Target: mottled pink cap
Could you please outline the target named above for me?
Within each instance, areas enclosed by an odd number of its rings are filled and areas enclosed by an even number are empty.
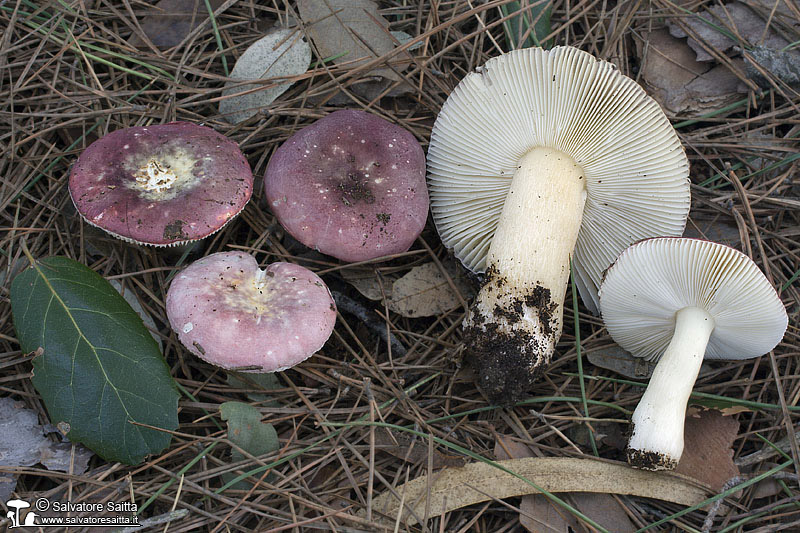
[[[336,307],[328,288],[318,276],[306,268],[291,263],[275,262],[262,271],[253,256],[240,252],[223,252],[213,254],[196,261],[177,275],[167,292],[166,307],[170,324],[184,346],[200,358],[222,368],[264,373],[285,370],[303,361],[319,350],[330,336],[336,320]]]
[[[251,196],[253,185],[252,172],[238,145],[210,128],[190,123],[176,122],[167,124],[117,130],[92,143],[81,155],[73,167],[69,179],[69,191],[76,208],[88,223],[126,241],[157,246],[170,246],[201,239],[219,230],[242,210]]]
[[[277,149],[270,161],[265,176],[265,193],[271,209],[283,227],[301,243],[347,262],[361,261],[407,251],[426,223],[429,203],[425,177],[425,158],[422,148],[410,132],[373,115],[359,110],[341,110],[333,113],[296,133]]]

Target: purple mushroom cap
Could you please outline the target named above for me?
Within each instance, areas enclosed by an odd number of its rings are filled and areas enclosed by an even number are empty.
[[[193,263],[176,276],[167,293],[166,306],[169,322],[184,346],[196,356],[222,368],[264,373],[284,370],[305,360],[321,348],[330,336],[336,320],[336,307],[328,288],[318,276],[306,268],[291,263],[275,262],[262,271],[253,256],[240,252],[223,252],[210,255]]]
[[[359,110],[341,110],[333,113],[296,133],[277,149],[270,161],[265,176],[265,192],[270,207],[283,227],[301,243],[347,262],[363,261],[408,250],[426,223],[429,203],[425,177],[425,158],[422,148],[411,133],[374,115]]]
[[[157,246],[175,245],[201,239],[219,230],[243,209],[252,194],[253,178],[249,165],[237,144],[210,128],[190,123],[177,122],[169,124],[128,128],[112,132],[91,144],[81,155],[73,167],[69,179],[69,191],[76,208],[88,223],[126,241]]]

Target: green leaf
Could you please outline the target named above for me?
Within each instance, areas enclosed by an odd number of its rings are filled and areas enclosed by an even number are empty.
[[[259,456],[277,451],[279,447],[277,432],[271,424],[261,422],[261,413],[251,405],[239,402],[231,401],[220,405],[221,418],[228,423],[228,439],[233,443],[254,456]],[[248,480],[243,480],[228,487],[235,490],[248,490],[252,485]],[[223,483],[227,484],[239,476],[236,472],[225,472],[222,476]],[[245,456],[238,450],[234,448],[230,454],[234,463],[244,460]]]
[[[507,42],[509,49],[525,48],[535,46],[541,46],[549,49],[552,45],[552,41],[542,42],[545,37],[551,33],[551,24],[552,0],[530,0],[530,6],[523,11],[520,2],[516,1],[509,2],[499,7],[504,18],[513,13],[520,13],[508,19],[504,24]],[[533,27],[524,42],[518,43],[521,37],[526,34],[532,24]]]
[[[261,414],[258,409],[248,404],[233,401],[220,404],[221,417],[228,423],[228,437],[230,441],[254,456],[259,456],[276,451],[279,446],[277,432],[271,424],[261,423]],[[232,453],[234,460],[240,460],[244,457],[235,448]]]
[[[177,408],[178,393],[158,346],[136,313],[118,292],[100,275],[76,261],[63,257],[50,257],[34,264],[14,278],[10,293],[15,327],[23,352],[43,351],[33,359],[33,384],[42,397],[53,423],[69,427],[68,439],[84,444],[106,460],[134,464],[141,462],[146,455],[159,452],[169,445],[170,433],[133,424],[134,422],[172,431],[178,427]]]

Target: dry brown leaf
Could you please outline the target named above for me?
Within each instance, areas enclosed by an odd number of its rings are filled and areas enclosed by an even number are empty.
[[[298,9],[300,16],[306,25],[306,30],[322,58],[332,58],[333,63],[345,63],[357,65],[390,52],[395,46],[388,28],[389,22],[379,14],[377,5],[372,0],[328,0],[324,2],[317,0],[298,0]],[[398,81],[401,77],[389,68],[371,71],[371,74]]]
[[[208,11],[204,0],[161,0],[152,7],[149,14],[142,19],[140,26],[152,43],[158,48],[168,48],[178,45],[193,30],[209,18]],[[145,42],[135,33],[131,39],[132,46],[142,46]],[[223,0],[210,0],[211,7],[214,11],[223,4]]]
[[[709,486],[716,491],[721,491],[724,484],[730,479],[740,474],[738,467],[733,462],[733,451],[731,447],[738,433],[739,423],[732,417],[723,415],[719,410],[702,410],[695,414],[687,414],[684,430],[684,451],[675,472],[691,477]]]
[[[534,456],[530,448],[526,445],[508,436],[501,435],[497,435],[494,450],[494,455],[497,460],[501,460],[514,459]]]
[[[375,433],[375,442],[378,449],[402,460],[416,464],[427,464],[429,456],[428,445],[425,441],[410,435],[399,433],[391,433],[385,428],[378,428]],[[434,449],[431,456],[432,468],[437,469],[449,466],[461,467],[466,463],[466,458],[462,456],[448,455]]]
[[[532,533],[570,533],[582,530],[580,523],[576,517],[560,506],[553,505],[545,496],[539,494],[524,496],[520,503],[520,524],[528,531]]]
[[[438,266],[431,262],[413,268],[405,275],[394,282],[388,302],[389,309],[403,316],[410,317],[420,317],[437,315],[450,310],[459,305],[461,301],[453,290]],[[462,295],[468,290],[458,278],[452,278]]]
[[[641,71],[648,93],[664,107],[673,113],[680,113],[688,111],[706,112],[721,108],[740,98],[737,92],[742,85],[739,79],[724,66],[714,66],[696,61],[694,54],[685,41],[671,36],[666,29],[660,29],[644,34],[643,39],[636,39],[637,52],[642,62]]]
[[[545,490],[556,493],[569,492],[616,493],[659,499],[688,506],[697,504],[704,500],[710,489],[690,479],[671,473],[657,473],[634,469],[625,465],[590,459],[539,457],[497,461],[496,464],[529,480]],[[373,512],[383,513],[387,524],[398,515],[400,501],[395,494],[404,496],[405,509],[401,516],[401,524],[413,525],[418,523],[417,518],[424,515],[427,507],[429,516],[439,515],[465,506],[490,500],[514,497],[538,492],[531,485],[495,466],[476,461],[461,468],[449,468],[435,474],[430,481],[427,476],[422,476],[382,494],[373,500]]]

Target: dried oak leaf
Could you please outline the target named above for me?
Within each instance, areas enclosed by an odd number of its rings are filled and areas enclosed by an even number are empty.
[[[643,80],[649,94],[669,111],[675,114],[687,112],[704,113],[721,108],[742,97],[736,93],[744,90],[744,86],[734,73],[724,66],[698,62],[694,54],[685,41],[672,37],[666,29],[659,29],[643,35],[643,39],[636,38],[637,51],[641,61],[641,71]]]

